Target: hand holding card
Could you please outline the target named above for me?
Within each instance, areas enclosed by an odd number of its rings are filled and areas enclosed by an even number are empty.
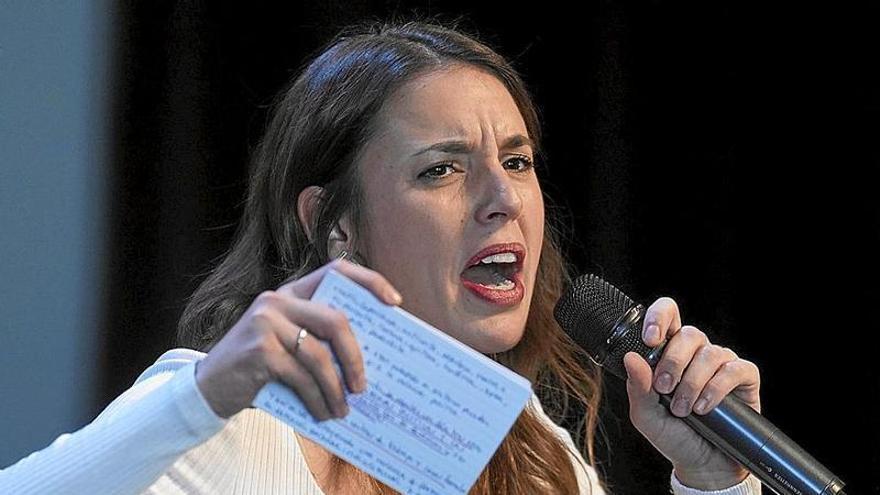
[[[320,422],[314,420],[294,393],[279,383],[270,383],[259,392],[253,404],[287,423],[300,433],[395,489],[405,493],[424,494],[467,493],[522,410],[533,391],[527,380],[448,336],[403,310],[382,303],[366,290],[337,272],[330,271],[324,278],[312,298],[344,312],[362,349],[368,384],[366,392],[346,396],[351,411],[345,418]]]

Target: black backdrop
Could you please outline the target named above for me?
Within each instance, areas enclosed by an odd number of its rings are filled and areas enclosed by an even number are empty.
[[[384,2],[376,0],[288,6],[259,2],[235,5],[212,2],[136,2],[116,12],[110,196],[110,228],[104,303],[102,382],[95,404],[95,413],[133,382],[137,374],[173,343],[176,319],[200,277],[228,246],[241,210],[249,154],[265,123],[267,103],[313,52],[343,25],[363,19],[415,12],[449,18],[464,15],[467,26],[516,63],[542,110],[549,161],[543,172],[546,190],[569,213],[564,221],[574,230],[567,248],[578,269],[598,273],[644,302],[664,294],[677,298],[685,318],[762,367],[764,413],[847,482],[851,493],[880,493],[874,470],[880,467],[877,402],[880,379],[873,357],[877,320],[880,207],[874,178],[878,163],[877,6],[771,7],[731,2],[591,2],[578,7],[503,4],[474,6],[469,2]],[[610,388],[602,419],[607,438],[600,448],[601,466],[614,493],[663,493],[668,477],[668,466],[628,424],[624,391]]]

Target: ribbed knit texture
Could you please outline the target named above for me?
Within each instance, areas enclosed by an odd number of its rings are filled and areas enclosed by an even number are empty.
[[[677,495],[743,495],[760,494],[762,489],[761,483],[755,476],[750,474],[744,481],[728,489],[712,491],[702,491],[687,487],[681,484],[673,472],[671,479],[671,485],[673,493]]]
[[[283,494],[323,495],[306,463],[293,430],[285,424],[259,409],[246,409],[227,420],[216,416],[198,389],[195,379],[195,362],[204,357],[204,353],[188,349],[174,349],[165,353],[139,377],[133,386],[110,404],[92,423],[73,433],[63,434],[47,447],[0,471],[0,494],[26,495],[31,494],[159,494],[163,495],[202,494],[259,495]],[[597,475],[577,451],[567,431],[555,425],[543,412],[535,396],[530,403],[568,446],[584,494],[592,484],[592,495],[603,495],[601,488],[594,484]],[[672,476],[672,489],[678,495],[760,495],[760,484],[751,476],[742,483],[727,490],[704,492],[684,487]]]

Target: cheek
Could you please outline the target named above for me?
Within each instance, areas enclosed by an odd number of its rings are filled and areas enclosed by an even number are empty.
[[[539,190],[537,193],[534,193],[536,197],[534,201],[535,207],[526,212],[527,217],[532,229],[534,229],[543,236],[545,217],[545,212],[543,198]]]
[[[529,255],[529,259],[527,263],[530,268],[533,283],[536,276],[544,238],[545,224],[545,213],[543,199],[540,188],[536,184],[534,188],[530,188],[524,197],[524,207],[520,223],[527,244]]]
[[[390,278],[396,279],[399,284],[414,285],[429,272],[436,272],[438,267],[444,266],[446,261],[452,261],[456,250],[449,248],[458,244],[458,234],[461,230],[464,218],[461,212],[451,209],[446,201],[439,202],[434,198],[401,192],[393,192],[366,203],[373,206],[366,209],[362,244],[374,268]]]
[[[539,247],[543,237],[545,217],[545,212],[543,198],[540,188],[536,184],[534,188],[530,188],[528,192],[524,194],[524,207],[521,220],[522,228],[530,243],[535,241]]]

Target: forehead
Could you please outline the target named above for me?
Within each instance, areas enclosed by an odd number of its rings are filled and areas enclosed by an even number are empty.
[[[397,90],[383,107],[378,119],[379,135],[387,139],[423,144],[427,141],[453,137],[480,142],[484,134],[491,131],[498,140],[513,134],[527,135],[525,122],[511,94],[500,80],[487,72],[474,67],[460,65],[422,75],[407,83]]]

